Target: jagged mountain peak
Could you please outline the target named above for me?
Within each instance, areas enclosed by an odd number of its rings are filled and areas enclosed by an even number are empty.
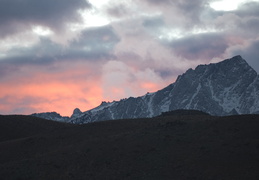
[[[244,59],[239,55],[238,55],[228,59],[226,59],[222,61],[217,63],[213,63],[207,64],[199,65],[194,69],[191,68],[187,70],[184,74],[194,73],[199,74],[207,72],[212,73],[219,71],[223,73],[227,73],[235,71],[254,71],[256,74],[256,71],[247,63],[245,59]]]
[[[243,59],[241,55],[236,55],[238,56],[235,56],[229,59],[224,60],[216,64],[222,64],[220,63],[225,64],[240,65],[244,65],[244,64],[248,65],[248,64],[245,59]]]
[[[227,72],[226,73],[230,71],[254,71],[255,73],[255,70],[247,63],[245,59],[244,59],[239,55],[237,56],[232,57],[234,58],[227,59],[220,62],[208,65],[209,67],[210,65],[213,66],[214,68],[221,69],[223,71]]]
[[[243,81],[249,80],[247,81],[249,82],[257,77],[257,72],[239,55],[229,59],[227,59],[217,63],[213,63],[206,65],[199,65],[194,69],[190,69],[188,70],[183,74],[178,77],[176,83],[180,80],[182,82],[184,78],[185,79],[185,83],[187,83],[191,81],[191,85],[195,85],[194,81],[195,82],[206,81],[210,80],[217,84],[222,84],[223,87],[228,87],[240,80]],[[243,83],[247,85],[246,81]]]

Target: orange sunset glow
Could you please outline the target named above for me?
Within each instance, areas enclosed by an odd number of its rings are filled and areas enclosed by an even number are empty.
[[[38,80],[33,81],[27,84],[26,83],[6,84],[1,89],[0,93],[2,98],[6,97],[7,104],[0,106],[0,108],[6,110],[6,111],[11,110],[13,104],[17,104],[17,103],[22,105],[22,101],[26,98],[26,107],[29,109],[23,113],[31,113],[30,109],[32,109],[36,112],[49,112],[56,111],[63,115],[70,116],[72,112],[75,107],[81,108],[82,110],[86,110],[94,107],[100,104],[103,99],[102,94],[102,90],[99,84],[95,82],[78,81],[77,84],[70,82],[63,82],[52,80],[49,76],[50,82],[43,82],[39,83]],[[12,93],[12,97],[7,95]],[[7,105],[10,104],[10,106]]]

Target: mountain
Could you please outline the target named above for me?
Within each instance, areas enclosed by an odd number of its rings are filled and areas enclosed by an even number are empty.
[[[180,109],[189,109],[202,111],[210,114],[219,116],[239,114],[259,114],[259,80],[257,72],[239,55],[229,59],[227,59],[218,63],[214,63],[206,65],[199,65],[194,69],[190,69],[178,77],[176,81],[168,86],[154,93],[147,93],[146,95],[134,98],[133,97],[111,102],[103,102],[97,107],[82,113],[76,110],[68,121],[74,123],[85,123],[108,120],[140,118],[157,116],[164,112]]]

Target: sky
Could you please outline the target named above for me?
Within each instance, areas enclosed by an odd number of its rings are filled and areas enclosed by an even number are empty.
[[[66,116],[70,116],[75,108],[79,108],[83,111],[96,107],[103,101],[109,101],[118,100],[132,96],[137,97],[163,88],[176,80],[177,76],[183,73],[190,68],[194,68],[200,64],[215,63],[239,54],[259,73],[259,0],[138,0],[54,0],[0,0],[0,114],[26,114],[55,111]]]

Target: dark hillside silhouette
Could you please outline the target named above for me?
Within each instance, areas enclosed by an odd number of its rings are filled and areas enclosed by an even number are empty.
[[[209,114],[202,111],[196,110],[192,110],[178,109],[180,110],[175,110],[167,112],[161,112],[163,113],[159,116],[157,117],[172,116],[176,115],[180,116],[187,115],[193,116],[191,115],[209,115]]]
[[[166,116],[149,119],[139,119],[104,121],[82,125],[73,125],[54,122],[27,116],[0,116],[1,139],[0,144],[0,179],[73,179],[145,179],[204,180],[223,180],[238,179],[255,180],[259,178],[259,115],[249,115],[221,117],[202,115],[196,115]]]

